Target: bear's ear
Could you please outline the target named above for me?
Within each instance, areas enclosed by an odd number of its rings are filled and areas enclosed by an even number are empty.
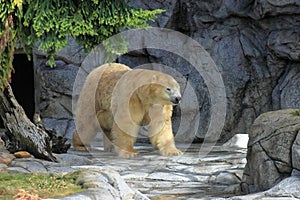
[[[151,83],[156,83],[157,81],[157,76],[155,75],[153,75],[151,81]]]

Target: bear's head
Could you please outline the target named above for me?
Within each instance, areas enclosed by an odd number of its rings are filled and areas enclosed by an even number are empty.
[[[155,73],[157,74],[153,74],[150,83],[147,84],[143,86],[139,89],[138,95],[144,99],[143,101],[147,101],[147,102],[152,104],[169,105],[177,105],[180,101],[181,100],[180,87],[176,80],[172,77],[168,75],[161,73]]]

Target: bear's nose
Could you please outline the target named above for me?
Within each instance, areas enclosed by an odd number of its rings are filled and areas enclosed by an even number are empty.
[[[173,98],[172,98],[171,102],[174,104],[178,104],[180,102],[181,98],[181,96],[177,96]]]

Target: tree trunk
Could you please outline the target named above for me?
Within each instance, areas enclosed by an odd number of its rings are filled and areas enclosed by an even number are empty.
[[[6,146],[11,153],[22,150],[27,151],[37,158],[40,158],[51,161],[57,161],[56,157],[52,153],[51,149],[50,138],[48,134],[45,130],[31,122],[26,115],[22,107],[18,103],[13,94],[11,87],[8,85],[2,93],[0,90],[0,116],[2,119],[5,127],[7,131],[6,135],[8,138],[9,144],[6,144]]]

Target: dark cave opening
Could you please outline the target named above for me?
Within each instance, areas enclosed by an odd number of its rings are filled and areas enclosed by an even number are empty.
[[[34,113],[35,108],[34,99],[34,74],[33,61],[31,60],[29,61],[26,54],[16,54],[14,55],[13,66],[15,70],[15,71],[12,75],[12,79],[11,86],[16,99],[17,99],[18,103],[22,106],[28,118],[32,121]]]

